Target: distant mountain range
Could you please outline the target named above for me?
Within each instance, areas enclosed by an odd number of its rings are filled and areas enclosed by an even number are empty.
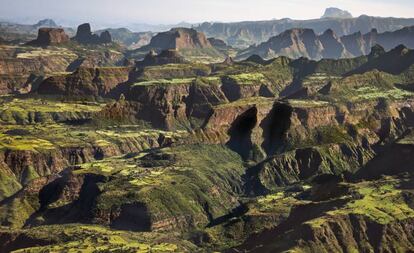
[[[326,30],[323,34],[319,35],[312,29],[292,29],[284,32],[277,36],[271,38],[267,41],[257,46],[253,46],[239,53],[238,58],[243,59],[250,57],[252,55],[258,55],[263,58],[268,59],[280,56],[287,56],[291,58],[296,58],[305,57],[311,59],[316,59],[329,58],[334,59],[355,57],[368,54],[373,46],[378,44],[385,48],[385,50],[389,50],[401,44],[414,49],[414,25],[392,32],[378,33],[376,28],[365,34],[358,32],[353,34],[340,37],[331,29]]]
[[[357,32],[366,33],[370,32],[372,29],[376,29],[380,33],[402,29],[404,27],[414,25],[414,19],[396,18],[372,17],[364,15],[356,18],[350,17],[345,11],[339,10],[328,9],[325,13],[324,17],[320,19],[306,20],[300,20],[284,19],[265,21],[252,21],[229,23],[213,23],[205,22],[194,29],[204,33],[209,37],[214,37],[223,40],[231,46],[241,48],[246,48],[252,45],[259,44],[266,41],[270,38],[290,29],[297,28],[305,28],[314,30],[315,34],[320,34],[329,29],[331,29],[339,36],[352,34]]]

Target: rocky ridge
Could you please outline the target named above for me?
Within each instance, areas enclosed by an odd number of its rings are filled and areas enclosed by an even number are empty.
[[[288,30],[280,34],[257,46],[253,46],[239,53],[238,58],[244,59],[252,55],[258,55],[266,59],[281,56],[286,56],[292,58],[296,58],[305,57],[311,59],[317,59],[328,58],[335,59],[356,57],[369,54],[372,47],[377,44],[389,50],[401,44],[411,48],[414,46],[412,43],[413,33],[413,27],[406,27],[402,29],[394,32],[379,33],[375,28],[367,34],[356,33],[340,37],[336,35],[332,29],[329,29],[320,35],[316,34],[312,29],[296,29]]]

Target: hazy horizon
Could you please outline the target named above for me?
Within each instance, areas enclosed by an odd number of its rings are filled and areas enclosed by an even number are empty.
[[[310,19],[319,18],[327,7],[336,7],[350,11],[356,17],[364,14],[372,16],[395,17],[414,17],[414,1],[408,0],[399,0],[391,2],[384,0],[367,0],[362,3],[356,0],[338,0],[334,1],[314,0],[311,4],[304,0],[279,1],[275,0],[258,0],[254,2],[249,0],[211,0],[207,1],[197,0],[176,0],[172,1],[162,0],[155,0],[143,2],[134,0],[123,0],[119,1],[109,0],[74,0],[67,2],[52,0],[0,0],[1,5],[0,12],[0,18],[28,23],[45,18],[52,18],[63,24],[89,22],[100,26],[113,24],[125,25],[129,23],[162,24],[174,24],[182,22],[197,23],[208,21],[227,22],[265,20],[286,18],[299,19]]]

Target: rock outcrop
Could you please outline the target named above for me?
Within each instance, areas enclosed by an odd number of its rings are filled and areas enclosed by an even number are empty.
[[[70,41],[69,37],[62,28],[40,28],[38,32],[38,36],[37,39],[28,43],[30,45],[45,47],[52,45],[58,45],[66,43]]]
[[[108,31],[102,32],[100,36],[92,33],[90,23],[86,23],[79,26],[78,25],[76,36],[72,39],[75,41],[81,44],[107,44],[112,42],[112,38],[109,32]]]

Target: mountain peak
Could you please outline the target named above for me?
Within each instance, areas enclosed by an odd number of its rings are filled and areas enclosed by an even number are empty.
[[[349,12],[348,11],[333,7],[331,7],[326,9],[324,15],[323,14],[322,18],[334,18],[338,19],[351,18],[353,17],[351,13]]]
[[[53,28],[58,27],[58,26],[55,22],[54,20],[50,19],[45,19],[41,20],[33,26],[40,28],[42,27],[46,27]]]

